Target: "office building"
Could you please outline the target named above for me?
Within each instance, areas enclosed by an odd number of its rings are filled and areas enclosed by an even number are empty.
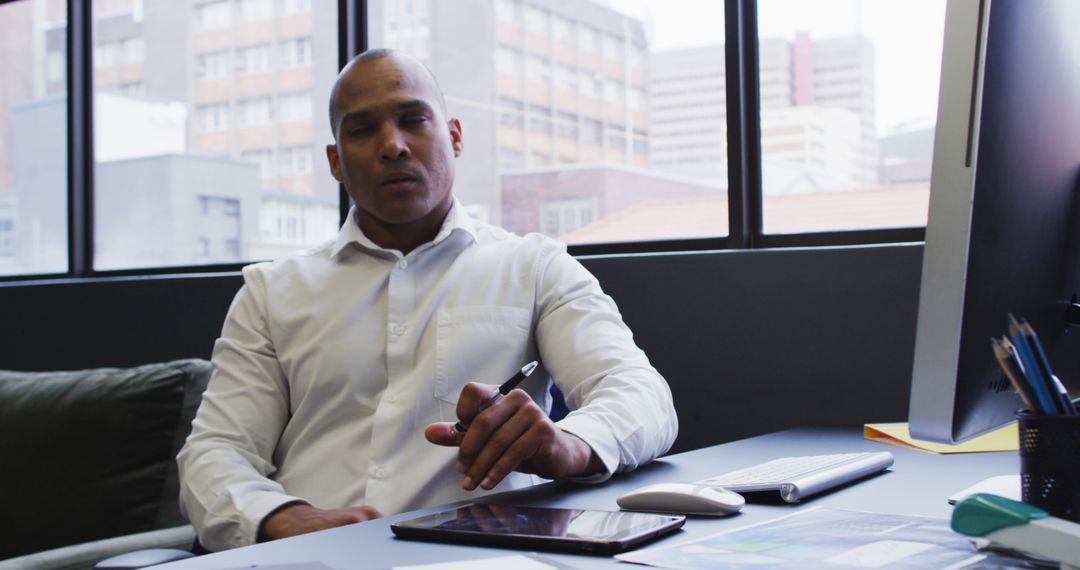
[[[533,187],[543,195],[523,200],[519,186],[509,189],[502,185],[507,177],[562,168],[609,165],[619,169],[648,167],[649,118],[647,110],[648,48],[642,23],[600,3],[587,1],[569,3],[552,0],[465,0],[451,3],[428,0],[405,2],[381,2],[369,4],[371,45],[400,49],[413,54],[426,63],[440,80],[451,114],[462,119],[467,152],[459,162],[455,192],[475,216],[497,223],[507,220],[533,220],[538,224],[545,201],[575,200],[582,212],[578,220],[597,219],[608,213],[600,209],[599,190],[578,188],[572,198],[556,179],[553,186]],[[514,226],[517,231],[543,231],[539,225]]]
[[[876,187],[878,163],[873,44],[866,38],[855,36],[814,40],[805,32],[797,34],[794,41],[778,38],[763,38],[759,43],[759,83],[761,102],[762,153],[767,164],[763,182],[766,194]],[[650,165],[654,168],[707,180],[726,188],[727,157],[726,134],[726,87],[723,45],[653,52],[649,79],[651,139]],[[818,185],[791,186],[787,173],[770,176],[771,166],[804,168],[808,176],[825,182]]]
[[[324,146],[330,139],[323,99],[337,71],[336,34],[313,33],[317,30],[336,30],[336,11],[327,0],[188,0],[99,0],[94,2],[93,79],[95,98],[111,102],[110,96],[128,97],[127,108],[95,101],[95,136],[98,143],[112,142],[94,149],[97,166],[128,156],[117,145],[141,156],[182,149],[187,154],[256,165],[255,169],[241,169],[254,177],[252,184],[261,191],[252,224],[258,231],[246,232],[236,261],[277,257],[334,235],[337,223],[337,185],[324,166]],[[5,122],[14,103],[65,94],[66,2],[15,2],[14,17],[3,19],[1,31],[24,37],[36,55],[31,65],[11,66]],[[140,101],[152,106],[170,116],[183,108],[184,124],[165,141],[150,127]],[[12,192],[14,167],[0,161],[0,194]],[[40,217],[24,201],[14,224],[33,225],[29,220]],[[230,194],[226,181],[209,179],[201,192]],[[6,128],[0,146],[0,160],[7,160],[14,129]],[[108,187],[99,180],[96,190],[107,193]],[[197,263],[197,256],[180,263]]]

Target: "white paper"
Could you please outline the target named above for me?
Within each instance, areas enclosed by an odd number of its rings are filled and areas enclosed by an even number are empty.
[[[395,566],[393,570],[505,570],[509,568],[516,570],[557,570],[556,566],[549,565],[525,555],[513,555],[500,557],[483,559],[470,559],[457,561],[418,565],[400,566]]]
[[[829,563],[870,568],[877,568],[889,565],[932,548],[932,544],[905,541],[886,540],[878,541],[843,552],[826,559]]]
[[[947,519],[928,517],[871,513],[820,507],[813,507],[765,522],[715,534],[702,539],[616,555],[618,560],[664,568],[714,570],[755,567],[871,568],[910,569],[943,568],[975,560],[969,540],[951,530]]]

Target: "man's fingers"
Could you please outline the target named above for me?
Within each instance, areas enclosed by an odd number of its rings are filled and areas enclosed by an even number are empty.
[[[463,387],[459,397],[456,409],[456,414],[463,425],[469,426],[475,417],[482,412],[481,407],[483,403],[488,401],[498,393],[498,387],[493,385],[475,383],[471,382]]]
[[[355,518],[350,522],[362,522],[379,518],[383,516],[379,510],[372,506],[360,506],[342,509],[342,511],[350,514]]]
[[[520,437],[515,440],[487,471],[480,481],[480,486],[486,490],[490,490],[500,483],[509,473],[520,467],[522,463],[535,456],[545,444],[545,440],[534,432],[543,431],[534,425]]]
[[[502,478],[490,479],[489,473],[494,465],[500,461],[511,464],[511,470],[525,458],[515,455],[509,455],[515,443],[530,429],[531,421],[527,414],[521,409],[504,422],[488,437],[479,453],[473,461],[462,460],[467,466],[466,476],[463,482],[463,489],[472,490],[478,485],[485,489],[492,489]]]
[[[454,447],[460,445],[465,435],[457,430],[454,423],[446,422],[437,422],[426,426],[424,434],[426,439],[430,442],[438,445]]]

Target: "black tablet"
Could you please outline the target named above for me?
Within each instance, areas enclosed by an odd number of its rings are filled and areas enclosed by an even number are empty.
[[[678,529],[684,524],[686,517],[633,512],[534,507],[474,503],[454,509],[392,524],[391,529],[398,536],[403,538],[527,549],[553,550],[607,554],[618,553]]]

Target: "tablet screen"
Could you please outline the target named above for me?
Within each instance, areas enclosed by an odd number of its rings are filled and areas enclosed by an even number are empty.
[[[602,553],[618,552],[681,527],[686,517],[632,512],[534,507],[474,503],[454,509],[390,525],[394,533],[402,537],[518,547],[555,549]]]

